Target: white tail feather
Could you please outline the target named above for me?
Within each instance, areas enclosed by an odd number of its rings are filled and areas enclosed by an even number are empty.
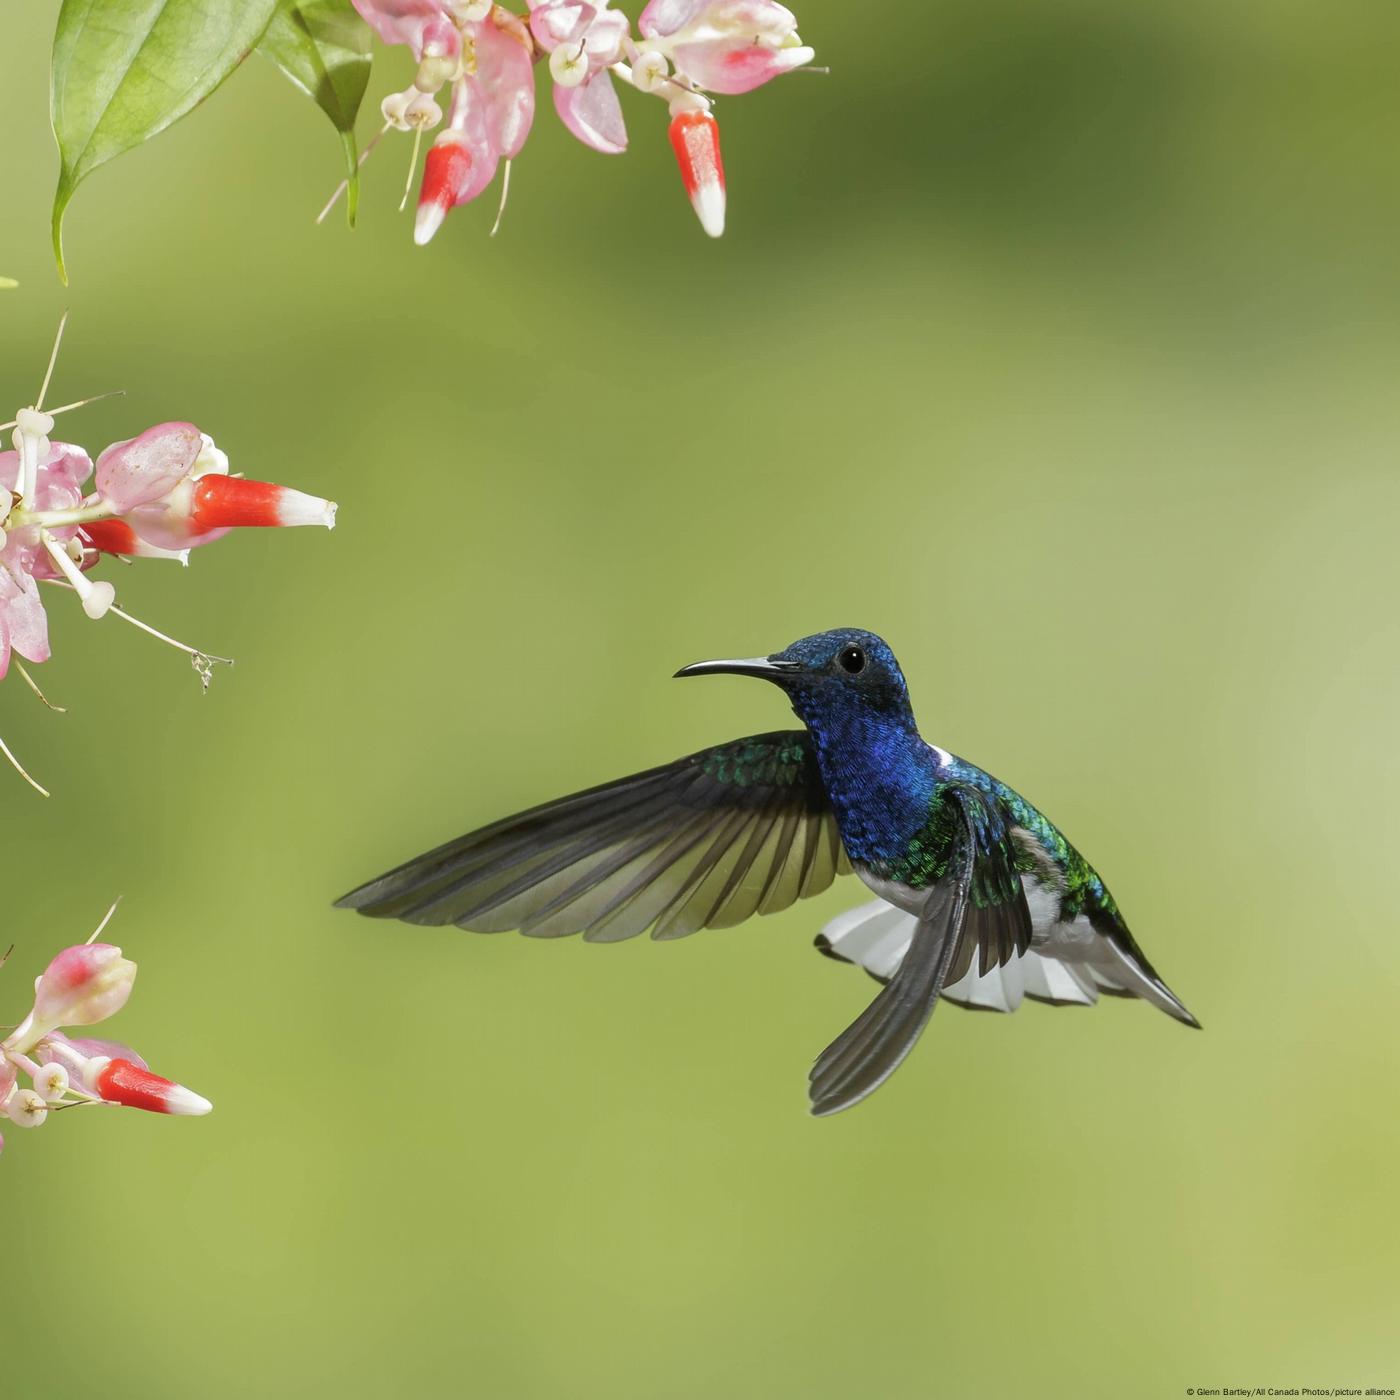
[[[1076,961],[1064,961],[1053,955],[1054,938],[1003,965],[980,975],[977,958],[962,979],[944,989],[942,995],[954,1004],[1004,1012],[1016,1011],[1025,996],[1058,1004],[1092,1005],[1097,1001],[1100,988],[1130,992],[1160,1006],[1160,992],[1107,940],[1096,936],[1092,950],[1080,929],[1066,943],[1073,950]],[[839,914],[824,927],[818,944],[827,952],[861,967],[884,981],[893,976],[909,946],[916,922],[915,917],[880,899]],[[1096,957],[1097,966],[1085,960],[1086,954]]]

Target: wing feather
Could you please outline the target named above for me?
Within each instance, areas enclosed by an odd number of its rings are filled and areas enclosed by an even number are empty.
[[[776,912],[825,889],[849,866],[806,732],[781,730],[700,751],[678,761],[533,808],[445,844],[363,885],[336,903],[368,915],[493,932],[515,927],[532,936],[551,937],[581,932],[592,941],[615,941],[651,929],[655,938],[679,938],[704,927],[731,926],[756,913]]]

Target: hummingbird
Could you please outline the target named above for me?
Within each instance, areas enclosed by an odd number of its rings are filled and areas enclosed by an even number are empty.
[[[820,952],[864,969],[883,986],[859,1017],[817,1057],[809,1076],[810,1111],[822,1117],[853,1106],[877,1089],[910,1053],[940,999],[969,1008],[1012,1012],[1027,998],[1055,1005],[1090,1005],[1102,994],[1142,999],[1190,1027],[1199,1024],[1145,958],[1100,876],[1047,818],[1013,788],[919,735],[903,673],[889,645],[868,630],[839,629],[806,637],[767,657],[702,661],[681,668],[678,677],[724,674],[758,677],[781,688],[804,727],[741,738],[513,815],[417,857],[341,897],[336,906],[416,924],[614,942],[644,933],[664,941],[778,912],[854,873],[876,898],[832,919],[815,938]]]

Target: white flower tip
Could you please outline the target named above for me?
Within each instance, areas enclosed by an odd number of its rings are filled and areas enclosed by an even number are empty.
[[[334,529],[338,506],[335,502],[309,495],[291,488],[282,488],[277,503],[277,520],[283,526],[322,526],[328,529]]]
[[[92,582],[82,598],[82,606],[85,613],[90,619],[97,620],[106,614],[115,601],[115,588],[110,582],[104,581]]]
[[[726,197],[723,185],[713,181],[707,181],[699,186],[692,196],[692,204],[705,233],[713,238],[719,238],[724,233],[726,212]]]
[[[420,204],[415,218],[414,241],[417,246],[424,246],[431,240],[445,220],[447,209],[446,205],[433,201]]]
[[[52,432],[54,425],[54,418],[48,414],[33,408],[23,408],[16,413],[16,425],[20,432],[35,437],[46,437]]]
[[[212,1111],[213,1103],[182,1085],[175,1084],[167,1091],[164,1103],[164,1111],[171,1115],[184,1116],[203,1116]]]

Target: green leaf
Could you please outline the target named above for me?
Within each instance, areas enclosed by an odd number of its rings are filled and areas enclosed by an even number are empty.
[[[351,0],[282,0],[258,47],[296,86],[317,102],[341,135],[347,166],[349,222],[354,224],[358,201],[358,157],[353,127],[367,86],[371,64],[369,27],[354,9]]]
[[[79,183],[106,162],[164,130],[216,89],[256,44],[272,16],[276,0],[62,0],[55,33],[51,77],[51,118],[61,157],[61,169],[53,206],[52,235],[60,275],[66,283],[62,244],[62,218]]]

